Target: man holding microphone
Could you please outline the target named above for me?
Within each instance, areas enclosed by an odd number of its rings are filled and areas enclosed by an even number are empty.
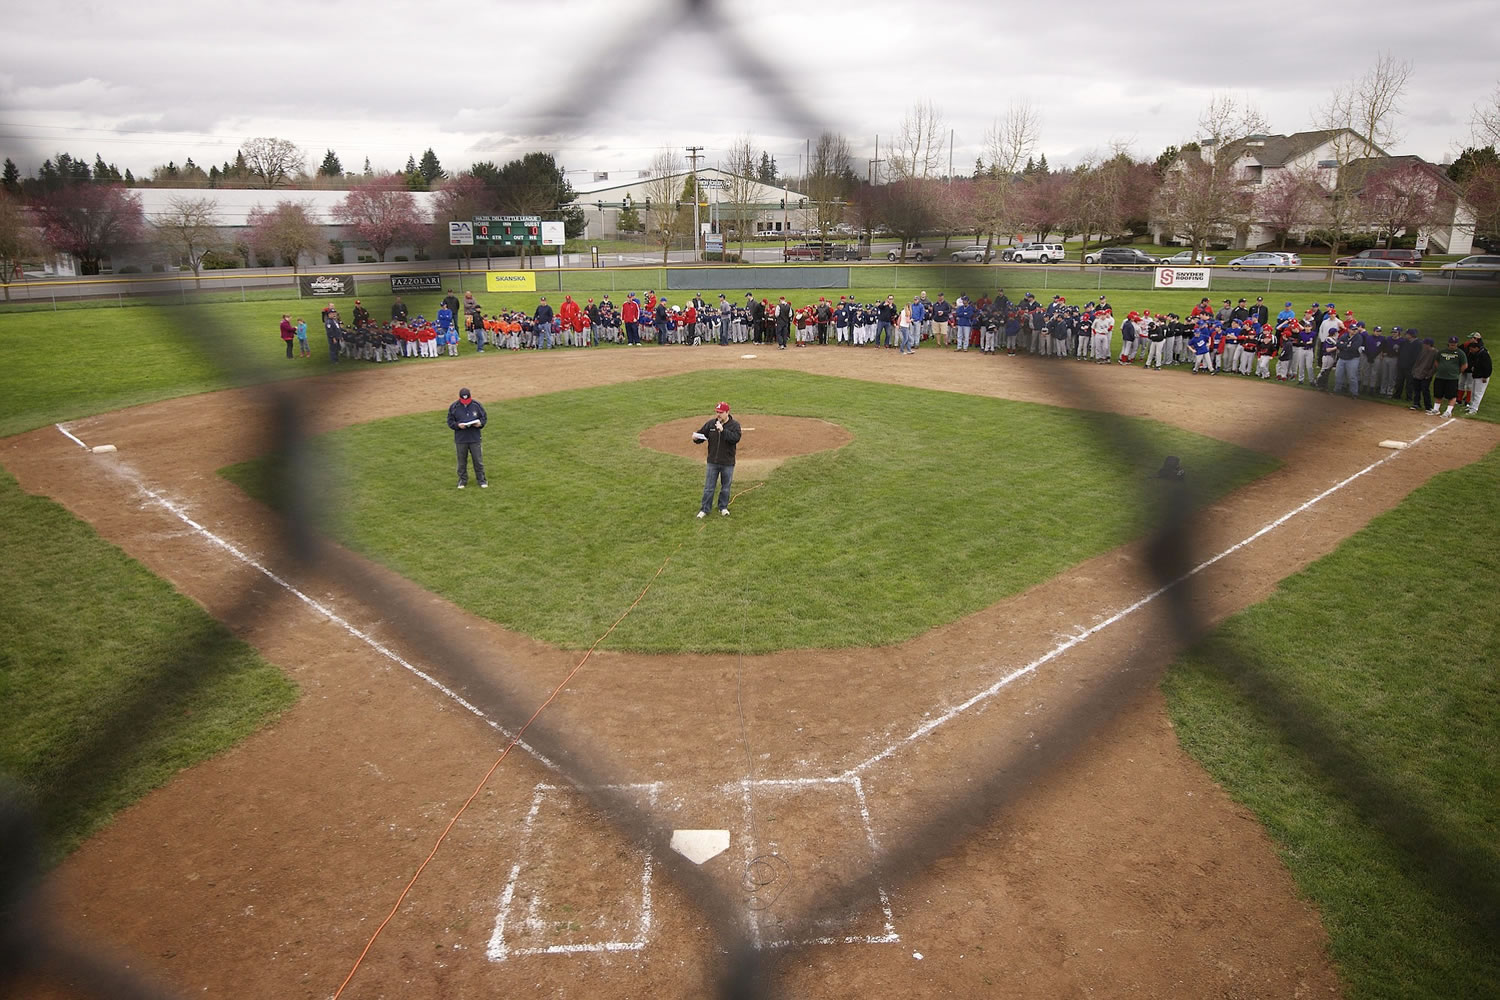
[[[719,485],[718,506],[721,516],[729,516],[730,493],[734,470],[737,444],[741,437],[741,425],[733,418],[728,402],[719,402],[715,407],[714,416],[692,435],[694,443],[707,443],[707,459],[705,484],[697,518],[702,519],[707,516],[713,497],[716,481]]]

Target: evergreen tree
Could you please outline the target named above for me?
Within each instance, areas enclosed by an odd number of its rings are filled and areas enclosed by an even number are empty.
[[[127,168],[124,175],[124,182],[128,185],[132,185],[136,182],[131,170]]]
[[[426,179],[418,168],[414,164],[404,172],[404,180],[406,188],[410,191],[424,191],[428,190],[428,185]]]
[[[409,155],[407,162],[404,168],[403,172],[409,174],[417,172],[418,168],[416,160],[413,155]]]
[[[317,171],[318,176],[337,178],[342,176],[343,170],[340,159],[331,148],[326,151],[325,156]]]
[[[1036,172],[1036,167],[1034,159],[1029,156],[1022,170],[1022,176],[1027,177],[1033,176]]]
[[[12,159],[6,158],[4,162],[3,172],[0,176],[0,185],[6,191],[12,194],[20,194],[20,171]]]
[[[209,187],[218,187],[221,177],[221,172],[219,166],[211,166],[208,173]]]
[[[1500,159],[1494,146],[1466,147],[1447,169],[1447,177],[1456,183],[1464,183],[1479,169],[1496,166]]]
[[[761,183],[773,186],[777,185],[777,168],[775,159],[767,151],[763,151],[759,163],[756,179]]]
[[[363,171],[363,175],[367,178],[374,176],[370,160],[368,156],[364,160]]]
[[[982,158],[976,157],[972,178],[978,180],[984,175],[984,168]]]
[[[1048,176],[1051,172],[1046,159],[1045,153],[1042,152],[1037,163],[1037,173],[1044,176]]]
[[[419,169],[429,186],[444,177],[445,173],[433,149],[429,147],[424,153],[418,165]]]

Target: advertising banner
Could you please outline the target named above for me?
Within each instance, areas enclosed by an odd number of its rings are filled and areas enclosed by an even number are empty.
[[[486,289],[492,292],[515,291],[536,291],[535,273],[527,271],[486,271]]]
[[[352,296],[356,294],[354,276],[349,274],[341,275],[300,275],[299,279],[302,295],[317,298],[336,296]]]
[[[1161,267],[1155,269],[1154,287],[1158,289],[1188,288],[1199,289],[1206,289],[1210,287],[1210,278],[1211,272],[1209,268],[1181,268]]]
[[[442,278],[440,274],[434,272],[424,273],[390,274],[390,286],[393,293],[402,294],[416,292],[440,292],[443,287]]]

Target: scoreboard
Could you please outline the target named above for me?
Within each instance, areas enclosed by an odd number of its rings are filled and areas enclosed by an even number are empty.
[[[495,246],[510,246],[541,245],[540,216],[477,216],[473,221],[474,243]]]

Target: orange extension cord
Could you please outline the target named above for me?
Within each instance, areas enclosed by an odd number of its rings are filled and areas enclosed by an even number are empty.
[[[453,828],[515,746],[519,743],[527,729],[555,699],[584,665],[595,650],[636,607],[682,546],[681,542],[664,561],[636,598],[608,629],[597,638],[578,662],[517,732],[511,741],[483,776],[474,790],[455,814],[437,839],[433,847],[402,891],[391,910],[375,930],[346,977],[333,995],[333,1000],[339,1000],[383,930],[394,917],[427,866],[431,862]],[[765,484],[759,483],[731,496],[731,502],[739,496]]]

